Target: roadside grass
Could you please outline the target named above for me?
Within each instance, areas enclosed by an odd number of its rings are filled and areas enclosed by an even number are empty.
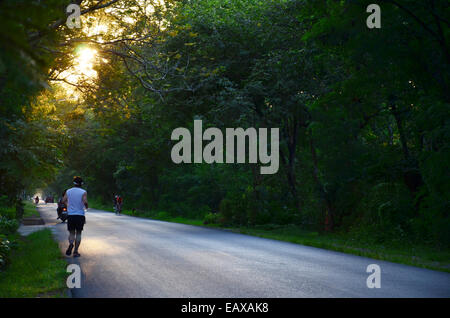
[[[0,298],[20,297],[42,297],[46,298],[61,297],[66,297],[66,287],[65,283],[67,275],[66,270],[67,263],[62,256],[57,243],[55,242],[49,229],[46,229],[32,233],[25,238],[18,235],[15,239],[17,246],[11,254],[9,265],[0,274]]]
[[[88,199],[89,205],[89,207],[91,207],[94,209],[102,210],[106,211],[113,212],[113,205],[112,201],[110,205],[107,205],[103,203],[95,198],[90,198]]]
[[[36,208],[35,204],[30,201],[26,200],[22,202],[24,202],[24,213],[23,218],[40,217],[39,213]]]
[[[163,212],[156,213],[138,211],[134,213],[130,210],[123,210],[122,214],[170,222],[227,230],[237,233],[282,241],[341,252],[366,257],[435,270],[442,271],[450,273],[450,249],[439,249],[424,245],[416,245],[403,243],[391,244],[379,244],[362,242],[352,238],[345,234],[323,233],[305,230],[298,226],[293,224],[285,225],[278,225],[272,224],[250,227],[225,227],[219,224],[204,224],[203,220],[185,218],[183,217],[173,217]],[[104,206],[100,204],[93,204],[94,208],[113,212],[112,207]]]
[[[425,268],[447,272],[450,272],[450,250],[433,248],[428,246],[421,246],[403,243],[403,245],[395,244],[377,244],[358,241],[343,234],[325,234],[312,231],[306,231],[295,225],[287,225],[279,226],[274,225],[251,228],[241,227],[232,230],[244,234],[294,243],[314,247],[320,248],[382,260]]]

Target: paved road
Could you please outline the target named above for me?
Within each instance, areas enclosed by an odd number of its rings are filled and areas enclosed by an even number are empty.
[[[450,274],[335,252],[321,249],[243,235],[224,231],[126,216],[117,216],[109,212],[90,209],[87,213],[87,221],[80,250],[81,258],[67,257],[69,263],[78,263],[82,271],[82,288],[73,290],[74,297],[191,297],[246,298],[285,297],[289,298],[312,297],[450,297]],[[67,246],[67,236],[66,225],[55,222],[56,204],[41,205],[40,211],[47,225],[51,226],[63,252]],[[366,269],[369,264],[378,264],[381,269],[381,289],[369,289],[366,284],[367,276]]]

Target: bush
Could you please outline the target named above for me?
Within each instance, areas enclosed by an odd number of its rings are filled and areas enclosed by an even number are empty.
[[[262,224],[266,224],[270,223],[273,217],[272,216],[269,211],[269,209],[255,209],[256,211],[250,216],[251,224],[256,225]],[[279,211],[270,209],[270,211],[274,211],[274,215],[275,214]]]
[[[171,217],[171,216],[168,212],[160,211],[162,212],[158,212],[156,216],[157,219],[170,219]]]
[[[244,192],[233,192],[227,193],[227,196],[220,202],[219,207],[219,211],[223,218],[225,224],[230,224],[247,226],[249,222],[249,217],[251,216],[252,212],[250,208],[252,203],[251,198],[248,194],[248,190]]]
[[[19,226],[19,225],[18,221],[14,219],[10,219],[3,217],[0,216],[0,234],[4,234],[6,235],[15,233]]]
[[[272,219],[272,222],[276,224],[282,225],[291,224],[295,222],[295,220],[296,216],[293,211],[286,206],[279,202],[272,202],[270,206],[271,210],[274,211]]]
[[[447,212],[450,208],[449,203],[442,199],[433,195],[429,195],[423,199],[419,212],[419,216],[410,221],[416,240],[419,241],[433,244],[437,246],[446,247],[450,247],[450,217]]]
[[[226,198],[225,198],[220,202],[219,209],[220,213],[223,217],[224,218],[224,222],[228,224],[231,223],[232,223],[233,215],[233,205],[231,200]]]
[[[8,262],[8,258],[11,248],[12,243],[7,238],[5,235],[0,234],[0,269],[4,267]]]
[[[362,199],[359,208],[360,213],[358,213],[359,217],[355,219],[350,231],[354,237],[361,241],[367,241],[373,243],[391,243],[404,241],[410,238],[412,233],[410,221],[414,216],[413,198],[403,183],[379,183],[371,188],[369,194]]]
[[[6,207],[11,205],[10,202],[10,201],[6,195],[1,195],[0,198],[0,207]]]
[[[16,218],[16,211],[14,207],[0,206],[0,217],[3,217],[8,219],[12,219]]]
[[[25,205],[23,201],[22,200],[18,200],[16,201],[15,210],[15,215],[16,219],[21,220],[23,218],[25,210]]]
[[[205,225],[208,224],[222,224],[224,220],[223,216],[219,213],[214,213],[210,212],[204,216],[203,222]]]

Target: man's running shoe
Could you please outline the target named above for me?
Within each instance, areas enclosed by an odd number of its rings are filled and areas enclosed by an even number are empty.
[[[74,246],[73,244],[69,244],[69,246],[67,250],[66,251],[66,255],[69,256],[72,254],[72,250]]]

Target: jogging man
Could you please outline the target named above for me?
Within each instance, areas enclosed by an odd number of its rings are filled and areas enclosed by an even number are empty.
[[[73,179],[74,187],[67,190],[64,196],[62,201],[67,207],[68,217],[67,222],[68,220],[67,226],[69,233],[69,246],[65,254],[69,256],[72,254],[72,250],[75,246],[73,257],[79,257],[78,249],[80,245],[81,241],[81,233],[83,229],[85,222],[85,213],[84,208],[88,209],[87,194],[85,190],[81,188],[83,181],[81,177],[77,176]]]

